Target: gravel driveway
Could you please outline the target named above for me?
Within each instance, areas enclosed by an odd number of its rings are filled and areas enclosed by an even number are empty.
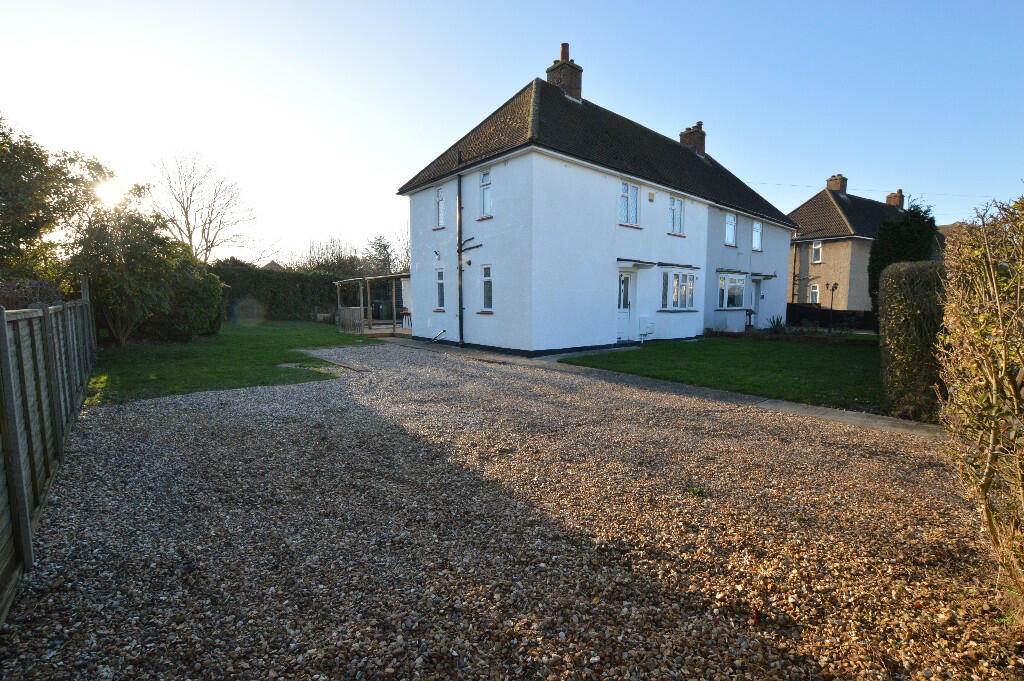
[[[333,381],[196,394],[85,410],[40,526],[37,570],[27,579],[0,636],[2,678],[358,679],[363,678],[1010,678],[1021,650],[987,605],[975,577],[991,570],[970,507],[934,442],[702,399],[697,391],[587,370],[480,359],[384,344],[314,352],[346,366]]]

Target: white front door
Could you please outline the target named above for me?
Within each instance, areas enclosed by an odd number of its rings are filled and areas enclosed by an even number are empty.
[[[634,273],[627,271],[620,271],[618,275],[617,320],[617,339],[621,341],[636,340],[636,321],[632,302],[635,294],[634,281]]]

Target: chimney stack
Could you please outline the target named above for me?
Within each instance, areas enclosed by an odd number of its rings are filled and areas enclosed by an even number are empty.
[[[838,192],[845,195],[847,192],[847,185],[848,179],[840,173],[832,176],[828,178],[826,186],[829,190]]]
[[[680,144],[687,146],[694,150],[699,156],[705,156],[705,144],[706,132],[702,129],[703,121],[698,121],[694,126],[686,128],[679,136]]]
[[[547,82],[561,88],[566,95],[577,100],[582,100],[582,68],[569,58],[569,43],[561,43],[560,59],[554,61],[553,65],[547,68]]]
[[[886,198],[886,204],[897,207],[902,210],[904,205],[904,197],[902,189],[898,189],[897,192],[888,194]]]

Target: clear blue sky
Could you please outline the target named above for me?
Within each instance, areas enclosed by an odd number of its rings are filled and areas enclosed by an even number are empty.
[[[933,206],[940,223],[963,218],[986,199],[1024,195],[1024,89],[1022,85],[1024,3],[764,3],[528,3],[220,3],[62,2],[0,0],[0,115],[49,146],[85,151],[107,161],[127,181],[146,180],[154,160],[181,151],[198,151],[239,182],[258,219],[251,232],[259,245],[276,244],[282,255],[303,250],[310,239],[336,236],[357,245],[376,232],[394,234],[408,223],[406,200],[393,194],[398,186],[550,64],[563,40],[571,43],[572,57],[583,66],[583,97],[670,136],[699,119],[706,125],[708,151],[786,213],[824,185],[825,178],[839,171],[850,177],[850,192],[880,200],[896,188]]]

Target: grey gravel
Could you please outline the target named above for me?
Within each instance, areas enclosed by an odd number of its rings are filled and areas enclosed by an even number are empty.
[[[316,351],[338,364],[338,380],[178,396],[84,411],[39,529],[39,568],[26,579],[0,636],[2,678],[293,679],[390,678],[793,678],[1014,678],[1024,654],[980,579],[991,569],[973,512],[936,442],[708,400],[683,388],[667,391],[649,381],[380,345]]]

